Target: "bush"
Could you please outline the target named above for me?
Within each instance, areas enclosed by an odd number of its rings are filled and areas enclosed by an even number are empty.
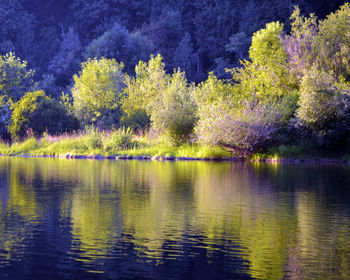
[[[34,92],[29,92],[18,102],[12,105],[13,112],[11,118],[11,123],[9,126],[9,131],[14,139],[25,137],[27,131],[31,130],[35,136],[40,137],[45,131],[52,135],[62,134],[60,133],[69,132],[78,129],[79,123],[75,117],[69,114],[63,104],[52,99],[44,94],[46,93],[42,91],[38,91]]]
[[[105,141],[106,142],[105,146],[105,150],[108,151],[113,150],[111,151],[122,150],[126,150],[134,147],[133,137],[134,137],[132,130],[128,128],[123,127],[112,133]]]
[[[245,108],[240,110],[232,111],[221,104],[215,106],[211,106],[202,111],[200,115],[200,119],[196,127],[196,133],[202,143],[209,145],[218,145],[228,149],[235,153],[246,155],[252,154],[260,148],[264,148],[272,137],[275,131],[273,120],[270,117],[268,111],[260,107],[252,108]]]
[[[125,90],[127,97],[123,102],[123,108],[126,113],[131,113],[137,110],[144,110],[150,116],[152,128],[169,137],[172,142],[177,143],[187,140],[192,132],[196,121],[196,104],[192,95],[193,89],[188,83],[184,73],[179,71],[173,73],[173,75],[166,74],[165,66],[160,55],[153,57],[146,63],[141,61],[135,70],[136,74],[136,78],[126,77],[126,84],[127,86]]]
[[[117,62],[113,59],[108,59],[102,58],[100,59],[92,59],[82,64],[82,70],[79,74],[74,76],[74,86],[72,89],[72,93],[74,101],[73,104],[77,118],[85,125],[89,125],[94,124],[104,128],[110,128],[118,125],[120,117],[120,111],[119,109],[121,94],[124,84],[123,64]]]
[[[0,55],[0,96],[6,96],[13,101],[16,102],[27,92],[34,89],[35,85],[33,78],[34,76],[34,71],[27,68],[27,62],[20,59],[15,56],[11,53],[2,56]]]
[[[189,139],[195,125],[196,119],[196,104],[192,95],[193,90],[188,85],[184,73],[176,72],[172,76],[167,86],[162,92],[157,104],[154,104],[151,116],[152,126],[156,129],[166,134],[174,144],[182,143]]]
[[[346,83],[337,82],[333,75],[317,69],[314,66],[303,78],[300,89],[300,94],[299,107],[297,113],[298,124],[305,127],[310,130],[313,134],[319,138],[318,142],[320,145],[327,144],[341,140],[349,135],[350,129],[349,120],[350,122],[350,89]]]
[[[98,128],[94,127],[94,125],[85,127],[85,134],[84,141],[85,139],[85,144],[90,152],[101,149],[103,146],[103,136],[101,132],[100,132]]]
[[[121,119],[120,121],[120,125],[122,126],[129,127],[135,131],[140,131],[147,130],[150,126],[151,123],[149,115],[147,114],[145,110],[141,109],[136,109],[136,110],[132,112],[129,114],[124,114]]]

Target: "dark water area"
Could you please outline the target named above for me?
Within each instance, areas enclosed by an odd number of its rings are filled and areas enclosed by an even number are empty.
[[[345,165],[269,164],[255,163],[173,162],[108,161],[10,158],[0,158],[0,279],[350,279],[350,167]]]

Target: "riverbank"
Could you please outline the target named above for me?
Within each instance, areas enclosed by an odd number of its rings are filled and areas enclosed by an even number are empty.
[[[168,143],[163,139],[150,140],[143,137],[134,138],[126,145],[112,145],[107,137],[97,144],[96,139],[91,140],[88,135],[73,135],[75,136],[49,137],[40,139],[30,138],[22,142],[14,143],[11,145],[4,143],[0,143],[0,154],[4,156],[39,157],[51,157],[73,159],[115,159],[162,160],[237,160],[243,161],[242,157],[233,157],[231,153],[219,147],[209,147],[200,145],[196,143],[189,143],[175,146]]]
[[[230,161],[241,162],[246,161],[272,163],[308,163],[313,164],[317,163],[332,164],[350,164],[350,159],[348,154],[336,155],[331,155],[314,151],[310,151],[309,156],[301,147],[293,146],[281,146],[272,148],[264,153],[257,153],[249,157],[234,156],[229,152],[220,147],[209,147],[194,143],[188,143],[176,146],[172,145],[161,139],[154,141],[140,137],[133,140],[127,149],[122,149],[105,145],[97,145],[94,147],[87,142],[92,140],[85,135],[73,135],[75,136],[45,137],[41,139],[31,138],[21,142],[11,144],[0,143],[0,155],[5,156],[28,157],[47,157],[67,159],[123,160],[145,160],[168,161]]]
[[[269,163],[274,164],[278,163],[285,164],[332,164],[343,165],[345,164],[350,165],[350,160],[333,159],[329,158],[308,159],[288,158],[278,159],[274,158],[258,159],[254,159],[241,157],[237,156],[229,157],[200,157],[188,157],[156,156],[152,157],[148,156],[141,156],[115,155],[108,156],[100,155],[69,155],[71,154],[55,156],[57,155],[36,155],[20,154],[16,155],[12,154],[8,155],[4,154],[0,154],[0,156],[16,157],[27,158],[49,158],[72,159],[99,160],[129,160],[152,161],[218,161],[242,162],[263,163]]]

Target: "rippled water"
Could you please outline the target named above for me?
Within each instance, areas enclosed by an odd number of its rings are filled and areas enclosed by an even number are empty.
[[[324,165],[291,165],[197,162],[157,162],[0,158],[0,279],[350,279],[350,166]]]

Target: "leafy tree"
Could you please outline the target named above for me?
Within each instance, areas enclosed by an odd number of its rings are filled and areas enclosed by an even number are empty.
[[[297,113],[298,122],[310,130],[318,139],[320,145],[327,145],[344,140],[344,137],[348,136],[350,132],[350,128],[349,124],[350,118],[350,88],[349,84],[343,82],[339,82],[330,74],[319,70],[315,67],[314,67],[305,74],[301,83],[299,106]]]
[[[169,75],[166,73],[165,66],[163,59],[161,55],[157,55],[156,57],[152,56],[148,62],[140,61],[138,65],[135,68],[135,77],[127,75],[125,81],[126,84],[125,91],[126,98],[123,100],[123,104],[122,106],[124,111],[129,114],[134,111],[141,109],[145,110],[150,116],[152,111],[155,106],[154,105],[161,89],[165,88],[166,84],[169,79]]]
[[[317,60],[320,68],[333,71],[335,76],[339,77],[342,76],[347,79],[350,79],[350,62],[349,58],[350,50],[350,16],[349,18],[350,10],[350,4],[346,3],[335,12],[330,14],[327,18],[319,23],[319,46]]]
[[[288,56],[288,62],[290,66],[290,70],[292,74],[296,77],[298,82],[300,82],[305,72],[312,67],[316,60],[316,56],[318,48],[318,30],[319,30],[317,18],[313,13],[308,17],[301,16],[300,9],[296,7],[290,18],[291,20],[291,30],[290,34],[283,37],[283,47],[286,52]]]
[[[45,131],[53,135],[74,130],[78,128],[79,124],[76,118],[71,115],[69,115],[64,106],[56,101],[45,95],[45,92],[41,91],[34,92],[28,92],[19,102],[12,104],[12,110],[11,123],[9,126],[9,131],[14,139],[23,138],[30,129],[36,136],[41,136]]]
[[[81,52],[82,46],[81,48],[80,40],[78,35],[71,26],[65,34],[62,29],[60,48],[58,52],[54,58],[50,61],[49,70],[53,72],[57,78],[59,84],[63,86],[66,85],[71,78],[74,73],[77,72],[79,65],[81,62]]]
[[[34,28],[35,28],[33,16],[24,10],[21,1],[17,0],[0,0],[0,36],[1,40],[0,45],[0,54],[6,54],[4,53],[14,52],[23,57],[30,58],[35,51],[32,47],[34,40]]]
[[[0,96],[0,135],[1,139],[5,140],[9,140],[10,139],[10,135],[8,131],[8,127],[11,121],[11,117],[12,111],[10,107],[11,107],[11,102],[8,101],[6,96]]]
[[[191,39],[190,35],[187,31],[184,36],[179,43],[179,44],[174,53],[173,64],[175,67],[179,68],[186,73],[187,77],[193,77],[193,67],[194,63],[193,44],[191,43]]]
[[[118,125],[120,114],[119,106],[122,92],[124,85],[123,63],[119,63],[113,59],[100,58],[102,59],[92,59],[82,63],[82,69],[79,75],[74,75],[74,85],[72,89],[72,93],[74,101],[73,104],[78,119],[84,124],[96,124],[102,127],[109,127]]]
[[[153,128],[165,133],[175,144],[183,142],[189,139],[195,125],[196,119],[196,110],[197,110],[195,101],[193,97],[193,88],[189,86],[184,73],[178,71],[173,74],[167,83],[165,88],[157,94],[161,95],[157,97],[156,102],[152,107],[151,118]]]
[[[98,58],[103,57],[110,58],[114,58],[126,64],[127,66],[126,70],[128,73],[132,73],[135,67],[140,60],[144,60],[148,59],[152,51],[153,47],[151,43],[146,36],[144,36],[137,32],[135,33],[129,33],[129,31],[118,23],[115,23],[111,29],[107,31],[101,36],[93,41],[86,47],[85,58]]]
[[[184,73],[178,71],[170,75],[166,73],[164,64],[160,55],[153,57],[147,62],[140,62],[135,71],[137,77],[131,77],[127,76],[125,92],[127,96],[123,103],[123,108],[125,112],[130,113],[136,110],[143,110],[149,115],[152,122],[152,127],[162,133],[165,133],[175,143],[181,142],[187,140],[193,129],[196,118],[196,105],[191,93],[193,90],[188,84]]]
[[[241,93],[243,99],[258,98],[259,102],[267,104],[273,102],[281,103],[286,96],[290,101],[290,105],[286,104],[290,110],[284,111],[289,114],[283,119],[292,117],[296,108],[297,96],[297,85],[293,76],[290,72],[286,53],[283,47],[281,38],[283,30],[283,24],[276,22],[268,23],[265,28],[255,33],[252,39],[252,44],[249,51],[251,62],[247,61],[243,61],[243,67],[233,72],[233,78],[240,83],[235,85]]]
[[[6,96],[10,99],[15,102],[19,100],[25,93],[33,89],[35,86],[33,76],[34,78],[34,71],[27,68],[27,62],[22,60],[11,53],[1,56],[0,54],[0,96]]]
[[[156,51],[158,51],[164,58],[168,65],[172,63],[175,51],[178,45],[182,38],[183,34],[183,28],[181,22],[181,13],[177,10],[169,8],[163,9],[161,14],[157,18],[152,20],[150,24],[146,25],[141,29],[141,33],[147,36],[151,41]]]
[[[250,37],[244,32],[241,32],[234,34],[229,38],[229,42],[225,47],[226,51],[234,53],[236,57],[240,60],[246,59],[248,54],[248,50],[251,43],[251,37]]]
[[[277,120],[279,117],[277,111],[274,107],[259,103],[257,99],[251,100],[241,100],[240,95],[236,88],[229,84],[225,84],[222,80],[218,80],[212,73],[208,76],[208,80],[204,82],[197,88],[196,97],[198,105],[198,121],[195,128],[196,135],[203,144],[212,145],[218,145],[228,149],[235,153],[247,155],[256,151],[260,148],[266,147],[269,141],[275,133]]]

